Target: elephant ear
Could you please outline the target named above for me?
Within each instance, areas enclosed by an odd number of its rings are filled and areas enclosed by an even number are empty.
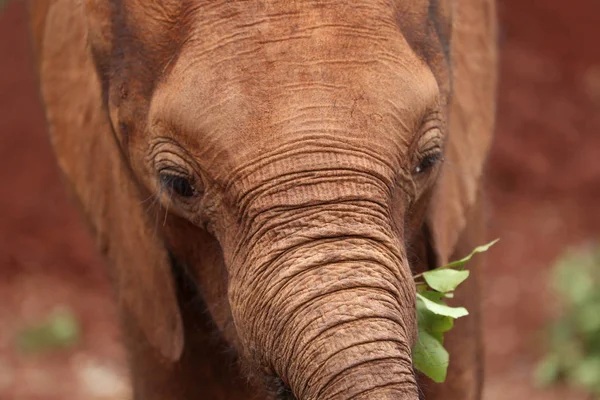
[[[52,142],[58,162],[93,229],[100,247],[112,266],[112,277],[123,318],[133,317],[151,344],[157,348],[164,357],[171,360],[178,360],[183,349],[184,337],[182,323],[168,254],[161,239],[157,235],[154,222],[128,165],[124,160],[102,103],[101,85],[87,46],[88,40],[84,13],[80,0],[60,0],[40,2],[34,0],[30,4],[33,38],[42,95],[45,104]]]
[[[445,152],[445,159],[439,179],[434,190],[427,217],[439,265],[447,263],[466,224],[467,213],[476,201],[487,152],[491,143],[494,123],[497,70],[496,10],[494,0],[472,1],[452,1],[452,11],[453,17],[450,47],[450,65],[452,73],[452,90],[448,118],[448,133]]]

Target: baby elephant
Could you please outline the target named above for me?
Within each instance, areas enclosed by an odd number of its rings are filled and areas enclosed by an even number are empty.
[[[302,400],[417,399],[472,400],[481,398],[482,376],[477,314],[477,277],[471,278],[457,293],[456,300],[473,312],[457,322],[445,343],[452,356],[447,382],[437,385],[414,372],[411,352],[417,337],[414,274],[461,256],[484,240],[480,180],[493,129],[496,76],[496,28],[494,0],[30,0],[29,10],[41,91],[57,161],[110,267],[129,359],[135,399],[295,399]]]

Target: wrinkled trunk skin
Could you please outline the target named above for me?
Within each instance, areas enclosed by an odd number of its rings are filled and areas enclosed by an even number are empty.
[[[357,236],[340,240],[338,231],[329,238],[323,238],[282,254],[276,262],[262,269],[260,276],[271,275],[268,279],[246,282],[253,289],[243,294],[233,293],[235,304],[245,304],[238,310],[241,321],[248,321],[249,342],[244,346],[257,353],[249,355],[268,367],[290,386],[299,399],[383,398],[401,399],[415,397],[415,382],[411,367],[410,350],[410,306],[414,301],[394,283],[399,281],[397,266],[387,261],[383,245],[375,238],[359,237],[359,233],[349,230],[348,235]],[[372,397],[371,389],[382,388],[377,397]],[[323,211],[322,218],[330,217],[336,211]]]
[[[416,333],[414,287],[403,249],[400,230],[395,227],[391,213],[393,196],[384,166],[365,154],[356,155],[363,166],[361,174],[350,168],[330,170],[329,165],[341,165],[331,154],[322,155],[307,163],[288,162],[288,165],[311,165],[316,170],[310,173],[291,171],[283,182],[244,188],[241,204],[247,224],[236,239],[236,250],[228,261],[232,267],[229,295],[235,324],[247,359],[269,375],[280,377],[298,399],[418,399],[410,353]],[[254,174],[266,183],[269,172],[259,171]],[[277,171],[279,167],[270,165],[267,171]]]

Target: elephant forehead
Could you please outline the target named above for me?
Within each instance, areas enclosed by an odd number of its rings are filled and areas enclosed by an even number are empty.
[[[198,157],[218,158],[220,166],[228,159],[231,166],[236,166],[286,142],[324,133],[359,140],[397,155],[405,148],[427,112],[433,111],[440,104],[438,83],[427,63],[414,51],[397,24],[397,8],[370,1],[357,2],[351,6],[336,3],[310,2],[270,2],[253,2],[242,12],[242,4],[235,1],[233,9],[225,3],[215,6],[203,15],[204,20],[188,32],[188,38],[157,86],[152,102],[151,119],[166,120],[191,147]]]
[[[221,1],[119,0],[112,6],[111,27],[115,48],[112,56],[113,74],[130,74],[129,79],[138,80],[144,95],[149,97],[159,82],[163,81],[177,64],[194,69],[204,69],[204,73],[216,72],[221,80],[230,80],[245,76],[270,72],[275,65],[287,62],[284,73],[276,74],[280,80],[299,78],[327,79],[327,67],[315,68],[311,71],[294,68],[296,63],[326,63],[333,64],[370,63],[378,50],[388,61],[413,70],[426,66],[433,71],[440,87],[446,86],[447,71],[440,71],[449,40],[446,28],[449,24],[448,0],[410,0],[400,1],[358,0],[351,3],[331,1],[300,1],[278,0],[248,1],[225,0]],[[338,66],[331,69],[337,75],[344,75]],[[276,85],[278,80],[271,76],[269,82]]]

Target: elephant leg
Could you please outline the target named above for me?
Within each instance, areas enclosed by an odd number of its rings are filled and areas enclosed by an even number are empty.
[[[455,321],[454,328],[445,335],[444,347],[450,352],[450,363],[446,380],[443,384],[435,384],[428,380],[422,384],[422,389],[427,400],[481,400],[483,384],[483,353],[481,333],[481,305],[480,282],[484,266],[485,254],[479,254],[470,261],[467,267],[471,272],[470,277],[455,291],[455,297],[449,303],[466,307],[471,315]],[[477,246],[486,242],[481,194],[477,202],[470,211],[466,227],[459,240],[450,261],[457,260],[470,253]]]

